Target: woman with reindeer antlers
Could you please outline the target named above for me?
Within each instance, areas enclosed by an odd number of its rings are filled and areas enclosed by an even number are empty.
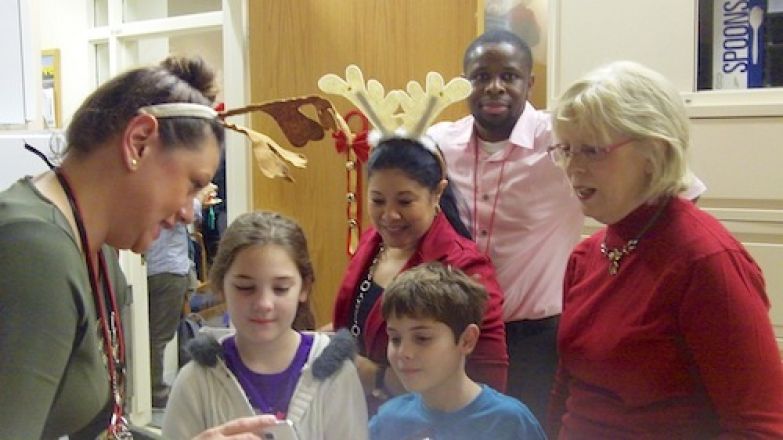
[[[334,307],[334,328],[349,328],[359,344],[360,355],[357,359],[357,366],[372,410],[390,395],[405,392],[392,370],[387,368],[386,348],[388,339],[380,307],[383,290],[397,274],[425,262],[436,261],[456,267],[477,278],[489,292],[479,343],[467,362],[467,372],[475,380],[504,392],[508,362],[501,314],[502,293],[495,277],[495,271],[488,257],[479,251],[458,214],[456,196],[449,182],[443,157],[434,142],[422,134],[441,110],[453,102],[463,99],[470,91],[470,84],[460,77],[444,85],[442,77],[435,73],[429,73],[425,90],[416,82],[409,83],[407,93],[395,90],[385,95],[381,84],[371,79],[366,85],[357,66],[348,66],[345,80],[335,75],[326,75],[318,84],[324,92],[345,96],[366,114],[377,130],[370,137],[372,148],[367,166],[367,206],[373,226],[363,236],[344,276]],[[403,111],[401,115],[393,113],[401,106]]]

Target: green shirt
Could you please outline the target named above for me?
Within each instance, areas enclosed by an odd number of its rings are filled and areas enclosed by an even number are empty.
[[[108,423],[100,413],[109,401],[109,378],[103,358],[94,303],[85,262],[67,220],[55,206],[36,189],[28,177],[18,181],[0,195],[0,439],[54,438],[70,434],[72,439],[81,437],[79,432],[92,422],[104,428]],[[119,305],[125,304],[127,285],[118,264],[116,252],[105,245],[103,250]]]

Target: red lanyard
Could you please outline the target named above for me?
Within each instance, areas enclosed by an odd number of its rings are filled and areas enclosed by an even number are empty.
[[[108,272],[106,262],[101,249],[98,250],[98,273],[96,273],[85,227],[78,204],[70,184],[60,168],[55,168],[54,171],[67,197],[74,216],[84,254],[93,296],[99,317],[103,338],[103,348],[107,361],[112,397],[112,415],[108,429],[108,434],[113,438],[121,439],[132,438],[127,426],[127,422],[123,415],[125,363],[125,345],[119,309]],[[99,289],[99,278],[103,281],[103,296]]]
[[[479,149],[477,137],[475,129],[470,141],[469,149],[473,149],[474,153],[473,186],[473,235],[474,239],[478,244],[478,203],[478,167]],[[494,225],[496,210],[499,198],[506,163],[511,153],[510,148],[501,161],[501,166],[496,185],[496,189],[488,223],[486,243],[484,249],[484,253],[489,255],[490,246]]]

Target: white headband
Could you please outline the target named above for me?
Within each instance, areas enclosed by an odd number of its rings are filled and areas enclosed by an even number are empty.
[[[187,117],[205,119],[215,119],[218,115],[217,111],[211,107],[200,104],[179,102],[177,103],[163,103],[146,106],[139,108],[138,112],[151,115],[160,118]]]

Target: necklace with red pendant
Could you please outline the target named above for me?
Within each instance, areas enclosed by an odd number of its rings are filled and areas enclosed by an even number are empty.
[[[639,241],[657,221],[665,209],[669,201],[661,202],[661,205],[647,223],[643,227],[637,236],[627,241],[623,246],[615,248],[609,248],[606,242],[606,234],[600,246],[601,252],[609,261],[608,273],[614,277],[619,272],[620,264],[624,257],[628,255],[634,251],[638,245]]]

